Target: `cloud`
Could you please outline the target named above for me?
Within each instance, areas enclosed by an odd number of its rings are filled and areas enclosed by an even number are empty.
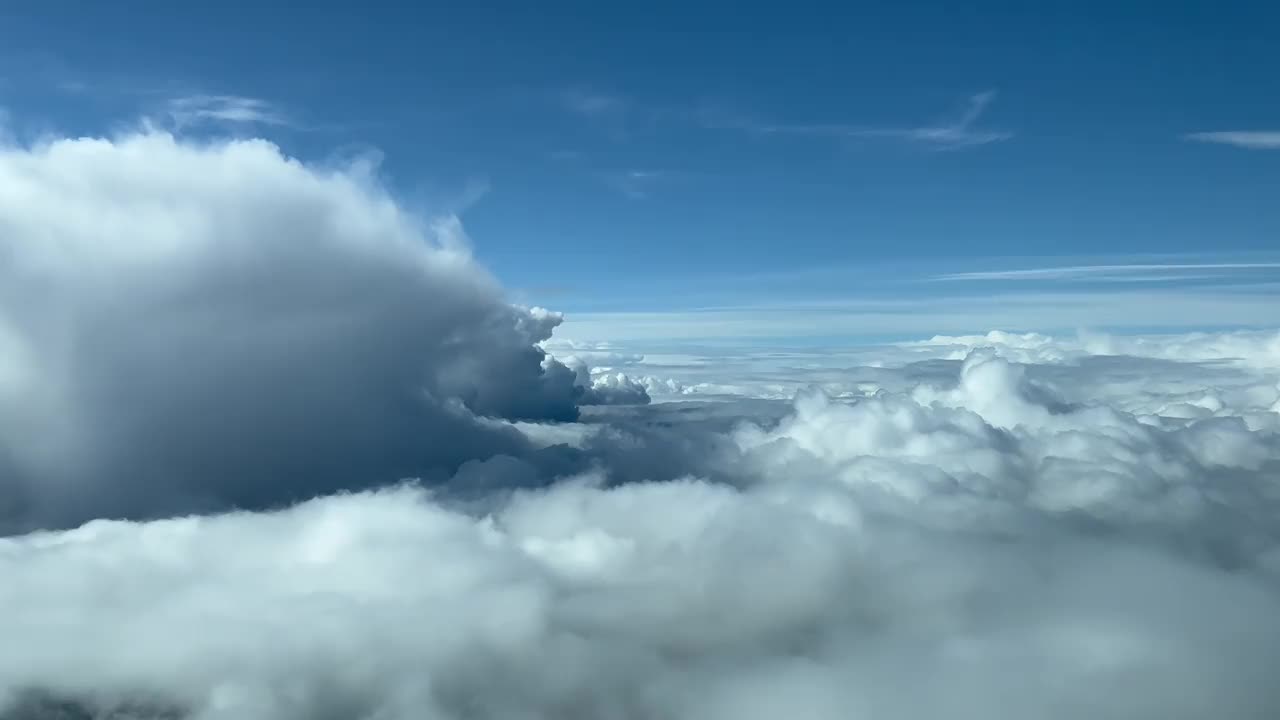
[[[630,377],[626,373],[606,371],[594,372],[584,359],[577,356],[568,356],[559,361],[575,373],[575,384],[582,390],[578,400],[581,405],[594,405],[647,404],[651,401],[644,382]]]
[[[630,101],[618,95],[577,89],[563,92],[560,96],[564,108],[576,114],[591,118],[596,118],[621,114],[626,112],[631,105]]]
[[[631,340],[550,339],[564,319],[549,309],[515,307],[471,256],[459,221],[410,216],[364,166],[313,168],[261,140],[193,142],[154,132],[113,139],[62,140],[0,150],[0,535],[0,720],[66,717],[333,719],[815,718],[1275,718],[1280,704],[1273,671],[1280,657],[1280,356],[1276,330],[1136,337],[995,332],[868,347],[796,348],[699,344],[645,346],[623,322],[595,326]],[[1122,294],[1072,304],[1066,294],[955,309],[956,299],[803,309],[822,332],[873,320],[896,329],[963,326],[1005,304],[1041,324],[1102,315]],[[798,315],[745,308],[704,314],[688,327],[779,327]],[[1186,315],[1270,305],[1227,306],[1181,295],[1162,311]],[[682,402],[642,403],[659,389]]]
[[[953,120],[932,125],[909,127],[872,127],[844,124],[772,125],[753,125],[754,131],[769,134],[813,135],[840,138],[880,138],[906,141],[940,149],[955,149],[983,145],[1006,140],[1012,137],[1012,133],[1000,131],[984,131],[973,127],[996,96],[995,91],[986,91],[969,97],[959,115]]]
[[[1258,545],[1250,536],[1256,530],[1228,530],[1219,523],[1251,523],[1237,512],[1253,516],[1253,502],[1268,508],[1278,500],[1270,494],[1271,472],[1280,467],[1279,418],[1264,408],[1278,394],[1274,378],[1254,376],[1248,393],[1195,384],[1180,393],[1145,382],[1155,397],[1135,398],[1132,377],[1122,398],[1145,401],[1121,411],[1115,385],[1100,392],[1098,387],[1120,379],[1073,367],[1028,368],[985,353],[970,352],[958,366],[955,380],[926,380],[849,404],[832,402],[823,395],[802,395],[796,414],[772,430],[746,428],[739,436],[744,447],[756,449],[772,476],[810,474],[816,482],[838,482],[866,490],[861,507],[908,514],[931,525],[975,524],[1019,534],[1084,519],[1136,537],[1155,536],[1211,561],[1269,569],[1280,526],[1262,518]],[[1208,412],[1185,414],[1173,403],[1188,396]],[[1231,494],[1232,510],[1223,516],[1212,498],[1219,492]]]
[[[1167,331],[1230,326],[1259,328],[1274,325],[1275,291],[1269,286],[1248,291],[1228,289],[1181,289],[1130,291],[1022,292],[889,299],[851,298],[789,304],[781,303],[643,312],[576,312],[558,332],[568,339],[584,342],[606,337],[634,348],[656,343],[695,343],[794,338],[857,338],[878,335],[964,334],[995,327],[1023,330],[1067,331],[1084,327],[1107,330],[1163,329]]]
[[[1185,135],[1184,139],[1193,141],[1229,145],[1245,149],[1260,150],[1280,149],[1280,131],[1221,131],[1217,132],[1201,132]]]
[[[482,426],[474,414],[519,419],[576,418],[574,375],[537,347],[561,320],[558,314],[509,306],[498,284],[467,255],[456,220],[429,225],[403,212],[362,168],[312,170],[263,141],[194,143],[151,132],[112,140],[64,140],[0,151],[0,415],[0,530],[76,523],[92,517],[139,516],[223,507],[261,507],[343,489],[448,472],[470,458],[521,452],[527,445],[518,432]]]
[[[1206,399],[1205,388],[1211,385],[1235,399],[1221,401],[1249,414],[1270,408],[1277,398],[1275,370],[1280,367],[1280,333],[1271,330],[1163,335],[1110,335],[1094,331],[1057,335],[997,331],[972,335],[939,335],[928,339],[884,344],[829,341],[825,344],[751,341],[676,345],[681,352],[655,352],[655,346],[638,340],[633,349],[645,351],[643,359],[625,367],[626,374],[643,382],[655,401],[679,399],[684,408],[694,398],[739,401],[745,397],[786,401],[815,386],[842,402],[872,397],[881,392],[903,392],[922,382],[943,383],[956,376],[958,363],[977,350],[1025,365],[1032,378],[1051,380],[1068,402],[1088,402],[1092,393],[1126,409],[1158,414],[1167,402],[1187,402],[1216,407],[1220,400]],[[569,342],[558,338],[547,345],[558,348]],[[1139,384],[1152,393],[1135,391]],[[1074,384],[1068,375],[1079,374]]]
[[[171,99],[167,104],[166,111],[178,129],[204,123],[270,125],[291,125],[290,120],[274,105],[262,99],[229,95],[193,95]]]
[[[838,139],[881,139],[902,141],[942,150],[979,146],[1007,140],[1013,137],[1012,132],[980,129],[977,125],[997,94],[992,90],[969,95],[954,116],[928,125],[873,126],[845,123],[781,123],[771,122],[744,111],[717,103],[702,103],[692,106],[644,104],[622,95],[575,90],[560,94],[562,107],[569,112],[610,128],[616,139],[623,139],[636,129],[653,129],[673,124],[698,127],[708,130],[742,132],[758,136],[787,135],[827,137]]]
[[[634,200],[642,200],[648,198],[654,185],[665,177],[666,173],[658,171],[633,169],[634,170],[614,171],[602,173],[602,177],[606,183],[627,197]]]
[[[1187,271],[1217,271],[1272,270],[1280,268],[1280,263],[1270,262],[1255,262],[1251,263],[1176,263],[1154,264],[1118,264],[1052,267],[1008,270],[950,273],[930,278],[936,281],[1073,280],[1098,280],[1181,279]]]
[[[1093,356],[1123,356],[1167,360],[1183,363],[1212,362],[1221,364],[1232,363],[1258,369],[1280,368],[1280,331],[1247,331],[1169,335],[1109,335],[1087,332],[1072,338],[1053,337],[1035,333],[1020,334],[993,331],[980,336],[936,336],[929,340],[904,343],[906,347],[922,350],[945,350],[951,354],[941,355],[950,359],[958,359],[974,349],[990,350],[1004,357],[1027,363],[1059,362]]]
[[[0,596],[0,694],[11,718],[125,708],[140,717],[726,718],[845,718],[859,714],[883,718],[1271,717],[1280,701],[1268,671],[1280,660],[1279,507],[1270,486],[1280,453],[1275,427],[1250,430],[1229,397],[1211,417],[1183,418],[1117,410],[1114,400],[1072,405],[1027,367],[979,351],[901,389],[849,403],[806,392],[778,419],[749,402],[602,409],[600,434],[627,433],[641,454],[656,455],[658,432],[694,439],[731,479],[612,483],[609,475],[631,456],[601,456],[601,470],[542,488],[506,493],[480,511],[462,510],[446,496],[410,486],[322,498],[274,512],[243,512],[147,522],[98,521],[74,530],[0,540],[0,569],[11,591]],[[465,482],[512,482],[520,466],[493,461],[478,465]],[[1093,384],[1094,375],[1072,370],[1076,384]]]
[[[666,111],[645,105],[631,98],[622,95],[591,90],[573,89],[555,94],[557,108],[577,118],[594,132],[599,133],[613,142],[622,143],[631,140],[637,133],[652,130],[656,124],[667,115]],[[562,148],[552,154],[558,161],[578,161],[586,157],[579,151],[567,151]]]

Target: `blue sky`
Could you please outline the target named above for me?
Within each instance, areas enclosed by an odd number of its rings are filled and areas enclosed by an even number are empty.
[[[262,135],[310,162],[380,152],[383,171],[403,201],[427,213],[459,212],[480,257],[522,301],[564,310],[606,333],[624,318],[684,322],[699,311],[688,335],[726,324],[706,307],[742,320],[800,307],[814,337],[824,319],[891,305],[896,313],[928,314],[944,307],[1081,303],[1078,316],[1015,316],[989,311],[937,326],[940,331],[1000,322],[1017,329],[1093,324],[1134,329],[1262,324],[1280,279],[1280,162],[1280,8],[1271,3],[1139,2],[809,3],[765,4],[686,3],[310,3],[301,11],[283,3],[49,2],[0,5],[0,99],[10,135],[100,134],[158,117],[179,132]],[[849,325],[840,333],[893,334],[893,321]],[[928,322],[916,318],[901,333],[927,333]]]

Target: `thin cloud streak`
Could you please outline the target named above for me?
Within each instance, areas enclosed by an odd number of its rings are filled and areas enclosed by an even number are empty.
[[[561,100],[565,108],[571,112],[586,117],[593,118],[626,112],[630,104],[627,100],[619,96],[610,94],[580,90],[570,90],[561,94]]]
[[[1092,276],[1106,275],[1114,278],[1117,274],[1155,274],[1169,272],[1220,270],[1251,270],[1280,268],[1280,262],[1264,262],[1260,263],[1205,263],[1183,264],[1126,264],[1071,266],[1013,270],[952,273],[933,277],[930,281],[998,281],[1096,279]]]
[[[167,113],[178,127],[182,127],[203,122],[286,126],[291,124],[288,118],[272,104],[264,100],[248,97],[229,95],[191,95],[170,100],[167,105]]]
[[[662,179],[665,174],[659,171],[633,169],[621,171],[604,173],[603,177],[606,183],[627,197],[633,200],[642,200],[648,198],[654,184]]]
[[[1184,139],[1191,141],[1228,145],[1240,148],[1255,150],[1280,150],[1280,130],[1275,131],[1225,131],[1192,133],[1185,135]]]
[[[1276,299],[1274,291],[1252,293],[1157,291],[1141,292],[1009,293],[980,297],[944,297],[909,300],[834,299],[823,303],[762,305],[659,312],[602,312],[568,313],[557,338],[587,342],[604,338],[619,342],[662,340],[669,341],[757,338],[845,337],[850,338],[902,334],[986,332],[983,328],[1048,331],[1084,328],[1111,330],[1154,328],[1177,331],[1224,327],[1268,327],[1274,324]]]
[[[961,115],[953,122],[927,126],[895,128],[871,127],[843,124],[779,125],[764,125],[756,127],[756,131],[768,134],[814,135],[842,138],[886,138],[928,145],[938,149],[952,149],[989,144],[1009,139],[1013,136],[1011,132],[974,130],[973,126],[981,117],[996,95],[995,91],[987,91],[970,96]]]
[[[594,122],[653,128],[658,123],[692,124],[705,130],[738,132],[761,136],[809,136],[839,139],[881,139],[916,144],[942,150],[979,146],[1007,140],[1014,136],[1011,132],[975,128],[997,95],[993,89],[969,96],[956,116],[933,124],[914,126],[875,126],[846,123],[774,123],[737,109],[705,104],[693,108],[674,106],[649,106],[620,94],[569,90],[559,94],[560,105],[565,111]]]

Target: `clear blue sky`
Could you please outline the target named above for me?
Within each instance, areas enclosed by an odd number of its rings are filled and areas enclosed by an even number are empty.
[[[260,134],[309,161],[377,149],[397,193],[428,211],[459,210],[481,258],[521,299],[580,313],[836,298],[988,293],[1029,283],[1057,288],[1242,286],[1273,293],[1280,240],[1280,4],[1259,2],[483,3],[283,3],[73,2],[48,0],[0,4],[0,102],[13,134],[110,132],[145,115],[166,115],[186,131]],[[1061,266],[1135,264],[1185,267],[1016,277],[978,276],[937,280],[938,275]]]

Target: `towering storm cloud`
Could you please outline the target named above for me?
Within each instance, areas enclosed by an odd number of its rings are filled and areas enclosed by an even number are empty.
[[[574,374],[536,349],[560,319],[553,313],[519,310],[504,302],[498,285],[456,245],[404,211],[361,168],[318,169],[299,164],[263,140],[199,144],[152,132],[111,140],[61,140],[0,151],[0,529],[236,506],[260,507],[331,491],[450,471],[464,460],[523,449],[519,434],[478,423],[472,413],[508,418],[572,420],[576,415]]]

